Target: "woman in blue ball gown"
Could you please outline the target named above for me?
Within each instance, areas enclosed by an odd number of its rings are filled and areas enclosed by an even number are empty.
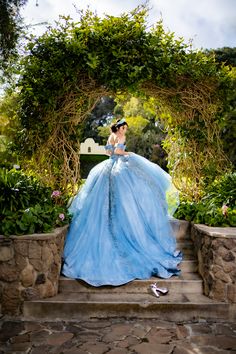
[[[85,183],[74,199],[70,207],[70,211],[73,216],[66,239],[64,253],[64,261],[62,272],[65,276],[76,279],[80,279],[94,286],[111,285],[117,286],[131,281],[135,279],[148,279],[153,276],[168,278],[179,273],[178,265],[182,259],[181,252],[176,250],[176,242],[169,220],[178,205],[178,193],[171,182],[171,177],[157,165],[136,154],[125,151],[125,135],[127,128],[127,122],[122,118],[110,127],[112,132],[105,147],[110,158],[100,163],[91,170]]]

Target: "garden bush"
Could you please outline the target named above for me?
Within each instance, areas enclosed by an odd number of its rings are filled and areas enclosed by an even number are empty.
[[[199,202],[188,201],[183,199],[180,204],[174,216],[179,219],[184,219],[199,224],[205,224],[211,226],[227,226],[236,227],[236,173],[229,173],[216,180],[210,185],[206,189],[203,196]]]
[[[56,227],[62,226],[68,223],[70,219],[70,215],[67,209],[67,200],[68,198],[59,191],[54,191],[50,188],[42,184],[35,176],[27,175],[21,171],[12,170],[8,171],[4,169],[0,173],[0,234],[7,235],[16,235],[46,232],[50,232]]]

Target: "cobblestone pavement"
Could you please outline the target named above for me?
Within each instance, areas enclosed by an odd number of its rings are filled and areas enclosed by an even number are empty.
[[[175,323],[153,320],[131,320],[119,319],[80,321],[58,321],[50,322],[24,321],[2,318],[0,325],[0,354],[11,353],[47,354],[45,353],[66,354],[141,354],[227,354],[232,353],[236,354],[236,323],[217,323],[208,321],[192,323]]]

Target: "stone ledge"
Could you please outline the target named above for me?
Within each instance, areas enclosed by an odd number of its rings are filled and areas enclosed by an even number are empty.
[[[69,225],[65,225],[65,226],[54,229],[52,232],[46,233],[39,233],[24,235],[14,235],[6,236],[0,235],[0,243],[2,239],[7,240],[5,239],[20,240],[28,240],[33,241],[40,240],[44,241],[45,240],[50,240],[55,239],[59,236],[58,235],[65,232],[66,234],[68,226]]]
[[[195,252],[198,259],[198,270],[203,279],[204,287],[204,294],[215,300],[218,300],[223,302],[236,303],[236,228],[225,227],[212,227],[200,224],[192,224],[191,231],[191,237],[194,243]]]
[[[202,224],[194,224],[194,227],[202,233],[206,234],[208,236],[226,238],[235,238],[236,240],[236,227],[213,227]]]
[[[45,234],[38,234],[17,236],[13,235],[8,237],[0,236],[0,297],[2,304],[1,308],[2,314],[19,315],[22,313],[23,304],[25,300],[45,298],[55,296],[58,292],[58,283],[61,266],[61,259],[63,251],[65,238],[68,226],[68,225],[55,229],[53,232]]]

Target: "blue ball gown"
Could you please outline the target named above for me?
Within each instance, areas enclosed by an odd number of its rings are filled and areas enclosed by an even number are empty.
[[[179,273],[178,265],[182,259],[182,253],[176,250],[176,241],[170,223],[170,218],[178,204],[178,193],[171,182],[171,177],[157,165],[137,154],[123,155],[114,154],[114,148],[111,144],[105,147],[111,154],[110,158],[96,165],[90,172],[86,182],[75,197],[69,209],[73,216],[66,239],[64,251],[62,272],[65,276],[76,279],[80,279],[94,286],[111,285],[117,286],[131,281],[135,279],[148,279],[153,276],[168,278]],[[118,148],[125,149],[125,144],[118,144]]]

